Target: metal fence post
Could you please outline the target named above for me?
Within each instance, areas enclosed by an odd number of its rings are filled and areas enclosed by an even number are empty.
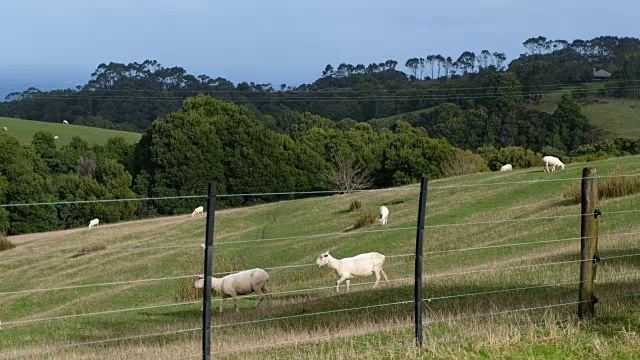
[[[425,220],[427,200],[428,178],[424,176],[421,181],[421,185],[419,203],[417,229],[416,240],[415,263],[414,294],[414,306],[415,328],[416,346],[422,347],[423,338],[422,331],[423,306],[422,301],[422,275],[423,265],[422,261]]]
[[[205,258],[204,262],[205,282],[203,292],[203,327],[202,340],[203,360],[211,360],[211,288],[213,268],[213,246],[214,230],[215,210],[217,190],[217,182],[209,182],[208,197],[205,248]]]
[[[584,168],[582,173],[581,214],[581,253],[578,315],[579,319],[595,317],[595,303],[598,301],[594,294],[595,290],[594,281],[596,274],[596,265],[600,259],[597,254],[598,234],[598,225],[597,218],[601,214],[597,206],[598,201],[597,170],[594,168]]]

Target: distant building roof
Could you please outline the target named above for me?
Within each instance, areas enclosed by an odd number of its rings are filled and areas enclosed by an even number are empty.
[[[611,75],[612,74],[606,71],[601,69],[601,70],[596,71],[593,75],[595,77],[605,78],[609,78]]]

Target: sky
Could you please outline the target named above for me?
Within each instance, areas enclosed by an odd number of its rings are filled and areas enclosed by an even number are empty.
[[[221,76],[236,83],[241,81],[295,85],[312,82],[319,77],[326,64],[382,62],[389,59],[397,60],[401,71],[407,58],[438,54],[455,58],[466,49],[477,52],[485,49],[507,53],[509,61],[523,52],[522,41],[541,35],[551,39],[586,39],[604,35],[639,37],[637,16],[640,12],[640,0],[611,0],[607,2],[588,0],[477,0],[440,1],[412,0],[379,1],[375,0],[116,0],[102,1],[80,0],[21,0],[1,2],[0,11],[0,93],[19,90],[27,84],[42,87],[72,87],[78,83],[84,84],[99,63],[156,60],[165,66],[181,66],[194,75]]]

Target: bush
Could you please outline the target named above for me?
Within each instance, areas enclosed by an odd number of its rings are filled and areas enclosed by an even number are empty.
[[[3,251],[12,249],[16,247],[13,243],[8,240],[4,235],[0,233],[0,251]]]
[[[620,177],[613,177],[602,181],[598,181],[598,195],[600,199],[612,198],[632,195],[640,192],[640,179],[632,176],[620,176],[625,174],[619,169],[612,170],[611,176],[618,176]],[[581,202],[581,181],[576,181],[569,185],[565,186],[563,193],[563,198],[568,199],[572,199],[576,204]]]
[[[365,227],[376,223],[378,219],[378,213],[373,210],[369,210],[361,215],[356,221],[352,228],[353,229],[357,229]]]
[[[443,165],[443,174],[447,177],[472,174],[489,170],[486,162],[481,155],[474,154],[468,150],[456,149],[452,158]]]
[[[351,201],[349,208],[350,211],[353,211],[361,208],[362,206],[362,201],[358,199],[355,199]]]

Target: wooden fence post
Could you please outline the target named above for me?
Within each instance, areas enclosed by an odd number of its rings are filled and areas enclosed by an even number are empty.
[[[423,314],[422,294],[423,254],[423,247],[425,220],[427,205],[428,177],[423,177],[421,181],[421,188],[420,193],[418,215],[416,239],[415,262],[414,293],[414,312],[416,345],[422,348],[423,338],[422,332],[423,328],[422,318]]]
[[[205,253],[204,266],[205,276],[203,296],[203,321],[202,344],[202,354],[203,360],[207,360],[211,359],[211,289],[213,266],[213,246],[214,234],[215,214],[217,190],[217,182],[210,182],[208,189],[208,198],[205,241]]]
[[[584,168],[582,175],[581,212],[581,253],[578,315],[579,319],[590,318],[594,317],[595,313],[595,303],[598,301],[594,294],[595,290],[594,281],[596,274],[596,265],[600,258],[597,254],[598,232],[598,224],[597,219],[601,212],[597,208],[598,199],[597,170],[594,168]]]

